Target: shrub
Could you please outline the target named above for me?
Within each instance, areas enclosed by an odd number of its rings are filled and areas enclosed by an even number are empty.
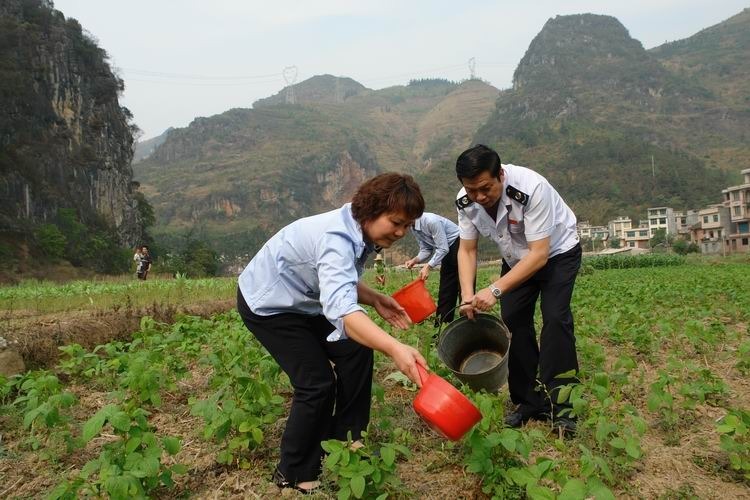
[[[67,243],[67,239],[57,226],[53,224],[41,224],[35,231],[35,237],[39,248],[47,257],[58,259],[63,257]]]

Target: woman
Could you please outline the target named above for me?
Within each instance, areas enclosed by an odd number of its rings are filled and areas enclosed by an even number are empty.
[[[406,329],[411,322],[403,308],[392,298],[370,288],[360,281],[368,255],[378,247],[387,248],[405,235],[424,209],[424,201],[418,186],[410,176],[387,172],[368,180],[359,187],[351,202],[336,210],[301,219],[287,226],[267,241],[239,277],[238,308],[245,325],[269,352],[288,376],[294,389],[293,401],[281,442],[280,461],[272,478],[279,487],[292,487],[307,493],[317,487],[323,453],[320,442],[329,439],[346,439],[348,431],[356,441],[369,423],[374,348],[391,357],[399,370],[420,386],[416,363],[427,364],[417,350],[398,341],[375,324],[358,304],[370,305],[391,325]]]

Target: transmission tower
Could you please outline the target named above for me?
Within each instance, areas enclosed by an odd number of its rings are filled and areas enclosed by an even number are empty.
[[[286,104],[296,104],[296,97],[294,91],[294,86],[296,83],[298,72],[296,66],[287,66],[282,70],[282,75],[287,85],[286,90]]]
[[[475,66],[476,66],[474,57],[471,57],[468,61],[468,65],[470,72],[470,80],[474,80],[476,78],[475,71]]]

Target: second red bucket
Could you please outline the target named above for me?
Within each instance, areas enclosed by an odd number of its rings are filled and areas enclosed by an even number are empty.
[[[424,320],[435,312],[437,307],[434,301],[425,286],[424,280],[418,278],[395,292],[392,296],[406,311],[413,323],[418,323]]]

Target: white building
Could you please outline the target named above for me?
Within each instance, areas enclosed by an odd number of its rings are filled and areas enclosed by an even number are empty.
[[[674,210],[668,207],[656,207],[648,209],[648,223],[649,233],[652,237],[655,234],[657,229],[665,229],[667,235],[676,235],[677,231],[676,230]]]

